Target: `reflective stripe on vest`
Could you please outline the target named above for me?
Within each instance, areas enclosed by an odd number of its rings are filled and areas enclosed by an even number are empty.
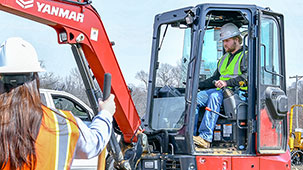
[[[71,165],[79,135],[79,130],[75,119],[72,114],[68,111],[58,111],[62,116],[59,115],[45,106],[42,106],[43,111],[43,115],[42,120],[39,131],[36,141],[35,145],[36,149],[36,159],[37,157],[36,168],[38,170],[69,170]],[[10,170],[9,166],[5,166],[4,170]],[[29,170],[29,168],[24,166],[23,170]]]
[[[239,52],[241,53],[236,54],[230,63],[228,64],[228,60],[229,60],[230,55],[231,54],[227,53],[220,59],[218,66],[218,70],[220,74],[220,80],[222,80],[226,81],[232,78],[236,78],[238,76],[242,74],[241,69],[241,61],[243,57],[243,52]],[[247,90],[247,87],[239,87],[243,90]],[[247,50],[245,53],[247,54]],[[227,63],[228,65],[227,67]]]
[[[221,76],[220,75],[220,80],[228,80],[232,78],[234,78],[242,74],[241,70],[240,69],[240,64],[243,56],[242,52],[234,56],[234,57],[231,62],[230,62],[228,66],[227,65],[230,55],[229,53],[225,54],[220,60],[218,70]]]
[[[62,116],[59,115],[46,107],[43,107],[44,114],[42,123],[41,125],[39,134],[37,138],[36,144],[37,148],[36,149],[38,154],[42,154],[43,155],[48,153],[52,153],[52,155],[48,154],[48,157],[53,157],[53,159],[46,160],[45,158],[42,158],[38,155],[37,169],[41,169],[39,167],[41,164],[43,169],[53,167],[50,169],[59,170],[66,170],[70,169],[70,168],[75,150],[76,144],[79,137],[79,130],[76,124],[76,121],[71,113],[67,111],[58,111]],[[41,147],[45,147],[45,139],[49,139],[51,141],[48,151]],[[52,137],[44,137],[47,135]],[[43,152],[45,153],[41,153],[40,150]]]

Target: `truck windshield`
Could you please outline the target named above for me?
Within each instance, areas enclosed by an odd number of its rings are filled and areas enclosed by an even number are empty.
[[[156,82],[154,94],[153,98],[152,113],[151,127],[156,130],[161,129],[173,130],[181,128],[183,126],[184,122],[183,114],[185,109],[185,97],[184,99],[186,81],[187,73],[187,67],[189,62],[191,41],[191,29],[189,28],[173,27],[169,25],[162,25],[161,28],[160,43],[159,47],[158,60],[159,63],[158,68],[156,71]]]

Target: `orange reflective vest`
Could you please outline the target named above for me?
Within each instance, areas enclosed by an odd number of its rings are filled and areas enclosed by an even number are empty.
[[[39,132],[36,141],[36,155],[37,157],[36,170],[66,170],[70,169],[74,154],[78,138],[79,138],[79,130],[75,119],[72,114],[68,111],[59,111],[62,116],[59,115],[45,106],[42,106],[43,112],[43,116]],[[9,170],[9,166],[5,166],[4,170]],[[25,166],[24,170],[29,170],[29,168]]]

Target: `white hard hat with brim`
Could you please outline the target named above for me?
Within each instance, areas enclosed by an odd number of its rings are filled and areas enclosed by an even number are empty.
[[[224,25],[223,25],[220,31],[220,37],[219,41],[225,40],[236,36],[240,35],[241,33],[236,25],[232,23],[228,23]]]
[[[23,73],[40,72],[45,71],[45,70],[41,68],[36,51],[32,45],[26,41],[21,38],[17,37],[7,39],[1,46],[0,49],[0,73]]]

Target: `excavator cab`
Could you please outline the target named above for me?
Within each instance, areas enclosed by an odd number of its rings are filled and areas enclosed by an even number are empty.
[[[261,165],[256,158],[264,154],[271,155],[276,163],[273,167],[283,166],[286,170],[290,167],[289,156],[287,149],[287,103],[285,69],[283,15],[273,12],[269,9],[251,5],[202,4],[195,7],[189,7],[160,14],[155,17],[152,52],[150,70],[146,116],[142,123],[148,138],[148,143],[152,152],[161,155],[152,164],[151,157],[142,158],[142,167],[166,167],[163,169],[169,169],[189,167],[208,168],[220,167],[245,169],[240,162],[245,156],[250,162],[246,168],[257,167],[261,169],[265,168],[266,164]],[[241,97],[237,93],[225,96],[214,132],[213,141],[210,148],[206,149],[196,147],[193,142],[194,124],[198,87],[199,82],[211,76],[217,68],[218,61],[225,53],[222,41],[219,41],[221,27],[225,24],[231,22],[239,28],[243,41],[241,45],[245,52],[243,58],[246,62],[246,67],[248,74],[247,82],[241,83],[235,90],[245,86],[246,90]],[[265,156],[263,162],[271,162]],[[203,115],[203,110],[198,114]],[[282,155],[283,159],[278,160]]]

